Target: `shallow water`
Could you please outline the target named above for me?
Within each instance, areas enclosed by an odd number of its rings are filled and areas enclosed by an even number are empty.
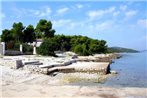
[[[139,53],[126,53],[122,54],[123,56],[122,58],[115,60],[115,63],[111,64],[111,70],[116,70],[119,74],[113,77],[109,77],[105,83],[102,85],[111,86],[115,86],[132,87],[147,87],[147,60],[146,55],[147,57],[147,52],[141,52]]]
[[[147,87],[147,60],[146,55],[147,57],[147,52],[142,52],[138,53],[125,53],[121,54],[122,56],[122,58],[114,60],[114,64],[113,62],[110,66],[111,70],[114,70],[118,72],[118,74],[116,75],[109,76],[105,82],[101,83],[93,83],[88,81],[72,83],[72,85],[78,85],[95,86],[102,86],[119,87]]]

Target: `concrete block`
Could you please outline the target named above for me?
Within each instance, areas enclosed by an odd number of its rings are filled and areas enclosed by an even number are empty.
[[[22,60],[16,60],[16,64],[15,62],[16,65],[13,67],[16,69],[17,69],[21,67],[23,67],[23,65]]]
[[[24,66],[22,62],[22,60],[5,60],[4,63],[5,66],[8,66],[13,69],[17,69],[23,67]]]

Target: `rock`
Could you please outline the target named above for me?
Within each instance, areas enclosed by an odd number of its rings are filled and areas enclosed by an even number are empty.
[[[66,66],[72,64],[72,61],[64,61],[64,66]]]
[[[50,68],[54,67],[63,66],[64,64],[56,62],[50,62],[49,64],[39,65],[40,68]]]
[[[48,68],[41,68],[41,69],[40,73],[45,74],[49,73],[48,72]]]
[[[73,52],[70,51],[63,53],[67,56],[72,56],[77,55]]]
[[[113,71],[110,71],[111,74],[118,74],[118,72],[111,70]]]
[[[16,60],[16,64],[15,67],[16,69],[20,68],[24,66],[22,62],[22,60]]]
[[[40,62],[39,61],[33,60],[31,61],[26,61],[25,60],[24,65],[32,64],[36,64]]]
[[[73,55],[72,58],[73,59],[75,59],[79,57],[77,55]]]
[[[10,67],[12,69],[16,69],[20,68],[24,66],[22,62],[22,60],[4,60],[2,65],[4,65]]]
[[[76,63],[77,61],[77,59],[73,59],[69,61],[72,63]]]

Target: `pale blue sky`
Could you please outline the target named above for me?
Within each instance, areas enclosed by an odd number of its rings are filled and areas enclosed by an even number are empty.
[[[21,2],[9,0],[9,1],[1,2],[1,11],[0,15],[1,19],[1,26],[0,30],[7,29],[11,29],[13,23],[16,22],[23,22],[25,26],[32,24],[35,26],[40,19],[44,19],[51,20],[53,24],[53,28],[56,30],[56,34],[75,35],[84,35],[92,38],[99,39],[103,39],[107,41],[108,46],[118,46],[132,48],[140,50],[142,50],[146,48],[147,32],[147,2],[143,1],[126,2],[120,1],[122,2],[106,1],[81,1],[66,1],[62,2],[58,1],[49,1],[51,2],[43,1],[23,1]]]

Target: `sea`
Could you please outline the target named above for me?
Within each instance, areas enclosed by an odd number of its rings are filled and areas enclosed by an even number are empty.
[[[119,73],[117,74],[108,76],[108,77],[105,81],[101,83],[96,83],[96,82],[94,83],[85,81],[83,82],[72,83],[74,84],[72,85],[89,86],[97,86],[101,87],[99,86],[114,87],[132,87],[147,88],[147,52],[139,52],[137,53],[121,53],[122,57],[120,59],[116,59],[113,61],[115,62],[110,65],[110,69],[115,71]]]
[[[118,74],[108,78],[102,85],[108,86],[119,87],[145,87],[146,89],[147,85],[147,50],[146,52],[130,53],[122,53],[122,58],[114,60],[114,64],[113,62],[110,66],[111,70],[114,70],[118,72]]]

